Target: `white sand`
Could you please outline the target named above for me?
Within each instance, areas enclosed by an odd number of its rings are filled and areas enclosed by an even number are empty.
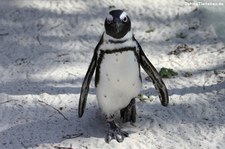
[[[75,149],[90,148],[135,148],[168,149],[223,149],[225,145],[225,57],[224,34],[225,28],[221,22],[218,27],[217,21],[222,22],[221,12],[217,12],[217,8],[225,11],[225,6],[212,6],[208,8],[178,0],[127,1],[105,0],[101,2],[95,0],[91,1],[57,0],[15,0],[9,1],[0,0],[0,149],[21,149],[28,148],[51,149],[55,146],[70,147]],[[150,96],[155,100],[144,102],[137,101],[138,118],[136,125],[122,124],[122,128],[130,132],[130,137],[125,139],[123,143],[118,143],[114,140],[107,145],[104,140],[107,127],[98,107],[93,82],[89,93],[87,107],[83,117],[79,120],[77,112],[80,88],[95,47],[104,29],[102,24],[111,5],[126,9],[132,20],[133,31],[149,59],[158,70],[162,67],[172,68],[180,74],[176,77],[171,79],[164,79],[170,93],[170,105],[166,108],[161,106],[157,95],[152,84],[144,80],[142,93]],[[183,43],[195,50],[178,56],[167,54]],[[184,72],[192,72],[192,77],[183,77]],[[78,135],[72,139],[62,138],[67,135]],[[184,39],[175,36],[181,33],[185,35]],[[216,16],[210,13],[211,8],[215,12]],[[154,29],[150,34],[145,32],[150,29]],[[145,78],[147,74],[143,72],[141,77]]]

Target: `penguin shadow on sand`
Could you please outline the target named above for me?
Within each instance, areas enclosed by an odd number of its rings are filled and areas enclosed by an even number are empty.
[[[0,132],[0,145],[4,148],[12,148],[15,146],[12,144],[21,144],[16,148],[28,148],[37,147],[42,144],[53,144],[60,143],[68,139],[73,139],[70,141],[74,142],[78,141],[83,138],[99,138],[104,140],[107,130],[107,126],[105,120],[105,118],[101,112],[97,103],[97,99],[95,97],[93,101],[89,100],[86,107],[86,110],[82,118],[78,118],[77,107],[72,108],[74,109],[62,111],[63,115],[65,115],[66,119],[61,115],[56,112],[53,116],[45,117],[41,120],[35,120],[34,114],[31,118],[34,120],[27,122],[21,123]],[[214,118],[218,113],[212,113],[211,117],[207,117],[201,111],[205,109],[205,105],[201,104],[201,102],[197,103],[175,104],[171,103],[168,107],[161,106],[157,96],[152,102],[146,101],[147,102],[142,102],[136,99],[137,103],[137,122],[134,124],[137,126],[132,126],[127,123],[123,124],[121,122],[121,127],[127,128],[125,129],[130,135],[134,133],[141,135],[142,131],[147,129],[156,130],[161,129],[166,131],[169,127],[174,126],[178,123],[188,123],[192,124],[194,123],[204,125],[211,125],[218,126],[225,123],[224,119]],[[221,115],[225,114],[223,107],[225,106],[222,97],[215,97],[215,99],[210,100],[208,107],[214,104],[214,106]],[[31,107],[28,109],[24,109],[23,112],[28,113],[31,111],[36,111],[36,113],[46,113],[46,110],[39,107]],[[141,91],[144,92],[149,91],[149,95],[156,94],[153,87],[151,87]],[[13,109],[8,108],[6,112],[8,113],[13,112]],[[119,115],[117,115],[116,121],[120,121]]]

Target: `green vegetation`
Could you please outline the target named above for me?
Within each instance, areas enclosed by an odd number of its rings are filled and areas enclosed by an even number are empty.
[[[172,69],[166,68],[162,67],[164,68],[161,68],[160,72],[159,70],[159,75],[163,78],[170,78],[174,76],[177,76],[179,74]]]

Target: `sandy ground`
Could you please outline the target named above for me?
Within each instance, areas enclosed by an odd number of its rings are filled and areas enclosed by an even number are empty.
[[[91,1],[59,0],[13,0],[9,1],[0,0],[0,149],[25,149],[29,148],[44,149],[51,149],[59,147],[64,147],[76,149],[111,148],[191,149],[195,148],[202,149],[223,149],[225,144],[225,62],[224,29],[222,15],[225,5],[223,0],[216,2],[223,2],[223,6],[207,6],[197,5],[190,0],[176,0],[166,1],[154,0],[124,1],[104,0],[100,2],[96,0]],[[151,97],[154,100],[143,102],[137,100],[137,107],[138,117],[136,125],[122,124],[122,128],[130,133],[130,137],[125,139],[123,143],[118,143],[114,140],[107,145],[104,140],[107,127],[97,104],[93,81],[89,93],[87,107],[83,117],[79,119],[77,113],[78,103],[81,84],[92,56],[94,48],[104,30],[103,23],[109,8],[114,7],[126,9],[132,20],[133,32],[150,60],[158,70],[163,67],[171,68],[178,72],[178,76],[164,80],[168,88],[170,99],[170,105],[166,107],[161,106],[157,95],[151,82],[144,79],[148,76],[142,70],[143,86],[142,93]],[[180,54],[176,55],[167,53],[176,50],[181,50]],[[71,134],[75,138],[67,138]]]

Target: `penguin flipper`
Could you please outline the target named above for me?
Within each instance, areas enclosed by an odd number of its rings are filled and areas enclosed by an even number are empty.
[[[96,66],[96,55],[95,53],[92,59],[91,64],[89,66],[88,70],[86,74],[82,85],[81,90],[80,96],[79,103],[78,113],[79,117],[82,117],[83,114],[86,106],[86,104],[89,88],[90,83]]]
[[[95,46],[94,54],[93,56],[90,64],[84,79],[81,89],[80,97],[79,102],[78,113],[79,117],[82,117],[83,114],[86,106],[86,104],[89,88],[90,83],[94,72],[96,67],[97,59],[97,52],[99,48],[100,44],[101,45],[103,41],[103,37],[104,33],[101,37],[101,38],[96,47]]]
[[[140,63],[142,67],[149,76],[151,79],[156,89],[159,93],[159,97],[162,105],[165,106],[167,106],[169,102],[169,98],[167,89],[163,81],[158,72],[151,62],[148,59],[142,49],[140,45],[137,41],[138,40],[134,39],[135,40],[137,44],[139,49],[140,59]]]

